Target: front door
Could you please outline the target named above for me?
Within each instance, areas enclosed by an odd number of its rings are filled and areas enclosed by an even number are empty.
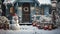
[[[24,23],[25,22],[29,22],[30,20],[30,4],[28,3],[24,3],[22,6],[22,22]]]

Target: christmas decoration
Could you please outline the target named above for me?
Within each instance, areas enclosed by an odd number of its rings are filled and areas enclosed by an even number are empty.
[[[9,29],[9,20],[4,16],[0,16],[0,29],[4,29],[5,30]]]

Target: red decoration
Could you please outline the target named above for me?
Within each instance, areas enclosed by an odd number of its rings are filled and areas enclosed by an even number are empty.
[[[17,16],[17,14],[15,12],[14,14],[10,14],[13,16]]]
[[[44,28],[44,30],[47,30],[48,29],[48,25],[45,25]]]
[[[36,26],[36,23],[32,23],[33,26]]]
[[[52,27],[52,25],[49,25],[48,29],[50,30],[54,29]]]

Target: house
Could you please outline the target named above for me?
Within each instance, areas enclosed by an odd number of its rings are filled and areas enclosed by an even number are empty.
[[[9,13],[9,8],[12,6],[16,7],[15,8],[15,10],[17,14],[19,17],[20,22],[25,23],[31,23],[33,21],[34,17],[32,16],[37,15],[47,15],[47,16],[52,13],[50,12],[51,4],[51,0],[15,0],[11,2],[6,0],[4,3],[5,3],[6,7],[6,17]]]

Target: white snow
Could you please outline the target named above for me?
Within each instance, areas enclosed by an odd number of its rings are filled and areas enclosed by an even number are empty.
[[[51,4],[51,0],[38,0],[40,4]]]
[[[7,4],[8,3],[13,3],[17,0],[6,0],[3,2]]]
[[[43,29],[38,29],[32,26],[26,26],[25,25],[20,27],[25,27],[25,28],[28,28],[29,30],[0,30],[0,34],[60,34],[60,28],[54,29],[54,30],[43,30]],[[32,27],[34,30],[31,29]],[[30,28],[30,29],[29,28]]]

